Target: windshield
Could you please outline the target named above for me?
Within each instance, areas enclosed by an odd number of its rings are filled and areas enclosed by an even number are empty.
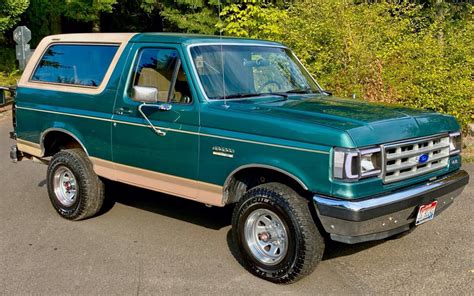
[[[212,100],[249,97],[266,94],[319,93],[320,89],[308,73],[289,50],[285,48],[262,46],[238,45],[205,45],[191,47],[191,55],[201,83],[208,98]]]

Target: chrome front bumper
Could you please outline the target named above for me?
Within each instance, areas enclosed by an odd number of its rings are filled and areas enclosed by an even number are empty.
[[[428,182],[384,195],[355,201],[343,200],[317,195],[313,197],[317,213],[323,227],[330,235],[333,240],[351,244],[367,241],[382,239],[410,229],[414,224],[419,206],[437,200],[438,204],[436,208],[435,217],[450,205],[454,199],[460,194],[469,181],[469,176],[466,171],[461,170],[431,182]]]

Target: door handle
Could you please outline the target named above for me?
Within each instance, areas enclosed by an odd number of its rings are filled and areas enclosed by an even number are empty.
[[[131,109],[123,107],[121,107],[117,109],[116,108],[115,113],[119,115],[132,114],[133,111]]]
[[[158,110],[163,111],[168,111],[172,109],[172,105],[170,104],[169,104],[165,103],[167,104],[162,104],[158,105]]]

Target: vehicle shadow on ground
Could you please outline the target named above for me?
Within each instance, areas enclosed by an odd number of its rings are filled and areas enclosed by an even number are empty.
[[[221,229],[231,224],[232,206],[227,206],[222,208],[218,207],[208,207],[201,203],[165,194],[110,181],[106,181],[106,197],[104,206],[98,215],[103,215],[112,209],[115,203],[119,203],[131,207],[162,215],[215,230]]]
[[[231,225],[231,221],[233,206],[219,207],[209,207],[197,202],[169,195],[110,181],[105,181],[106,187],[106,197],[104,205],[98,216],[103,215],[110,211],[116,203],[139,209],[180,220],[214,230],[218,230]],[[325,252],[322,260],[328,260],[340,257],[348,256],[371,248],[384,242],[384,240],[351,245],[335,242],[328,239],[327,238]],[[226,239],[229,249],[234,257],[241,264],[238,254],[238,249],[232,237],[232,228],[227,233]],[[40,182],[38,186],[44,186],[45,182]]]

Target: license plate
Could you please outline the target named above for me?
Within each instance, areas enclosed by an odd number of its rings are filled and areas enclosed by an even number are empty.
[[[418,211],[418,212],[415,225],[419,225],[425,222],[432,220],[434,217],[435,212],[438,201],[434,201],[429,204],[423,205],[421,205]]]

